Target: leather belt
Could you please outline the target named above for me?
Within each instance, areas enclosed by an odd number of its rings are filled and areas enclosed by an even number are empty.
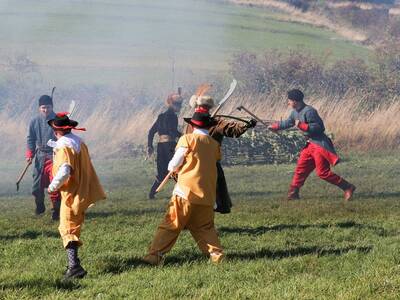
[[[174,141],[174,140],[171,136],[167,135],[160,135],[159,138],[159,143],[162,143]]]

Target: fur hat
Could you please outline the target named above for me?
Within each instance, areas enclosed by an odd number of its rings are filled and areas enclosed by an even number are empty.
[[[288,99],[292,100],[293,101],[299,102],[303,102],[304,96],[303,92],[302,92],[298,89],[293,89],[289,91],[288,92]]]
[[[194,95],[190,98],[189,103],[190,107],[194,108],[198,106],[207,106],[207,107],[211,108],[215,106],[213,98],[210,96],[206,95],[200,96]]]
[[[166,105],[169,107],[171,107],[173,105],[182,105],[182,102],[183,100],[181,95],[177,93],[171,93],[168,97],[166,101]]]
[[[53,102],[51,97],[47,95],[43,95],[39,98],[38,102],[39,106],[46,105],[53,105]]]

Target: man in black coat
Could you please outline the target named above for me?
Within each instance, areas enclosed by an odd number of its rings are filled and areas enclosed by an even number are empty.
[[[150,156],[154,153],[153,143],[154,135],[157,133],[159,137],[159,141],[157,145],[157,173],[156,178],[149,192],[149,199],[154,199],[155,197],[157,187],[168,173],[168,164],[174,155],[176,144],[176,140],[182,135],[178,130],[178,120],[177,115],[181,108],[183,99],[180,94],[174,93],[169,95],[166,102],[168,109],[164,112],[158,115],[157,119],[149,131],[148,136],[148,155]]]

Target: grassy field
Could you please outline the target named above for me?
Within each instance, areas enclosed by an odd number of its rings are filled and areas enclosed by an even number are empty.
[[[188,233],[184,232],[167,258],[164,268],[145,266],[141,261],[157,225],[161,219],[171,190],[170,184],[155,202],[146,200],[147,190],[152,180],[154,167],[150,162],[126,161],[94,162],[108,193],[108,200],[99,204],[88,212],[82,238],[85,244],[80,251],[83,265],[90,273],[84,280],[64,283],[59,280],[67,262],[57,231],[57,224],[52,223],[48,213],[41,218],[33,217],[33,203],[28,194],[29,179],[25,182],[20,195],[15,194],[13,180],[18,164],[1,162],[0,231],[0,299],[120,299],[124,298],[139,299],[199,299],[400,299],[400,247],[399,230],[400,222],[399,153],[375,155],[348,155],[335,170],[357,185],[357,193],[353,202],[343,203],[341,191],[312,176],[302,191],[302,200],[294,202],[283,201],[295,165],[237,167],[225,169],[234,204],[233,212],[228,215],[216,215],[216,223],[227,257],[222,264],[215,266],[202,257]]]
[[[176,80],[196,79],[202,74],[208,75],[227,70],[229,60],[232,54],[241,51],[261,52],[268,48],[288,49],[300,46],[322,55],[327,52],[332,52],[332,57],[368,56],[368,49],[344,40],[335,34],[326,30],[306,25],[280,21],[280,15],[261,9],[223,4],[216,1],[176,0],[169,1],[107,0],[96,1],[42,0],[38,1],[22,0],[4,1],[0,2],[0,55],[4,63],[5,57],[19,53],[25,54],[38,64],[45,79],[57,86],[72,84],[116,84],[127,83],[132,86],[140,86],[155,80],[170,84],[173,64],[175,69]]]

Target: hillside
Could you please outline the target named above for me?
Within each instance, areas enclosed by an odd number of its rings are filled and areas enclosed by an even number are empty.
[[[316,53],[332,52],[333,57],[368,56],[368,51],[362,47],[344,41],[338,35],[320,28],[281,21],[280,14],[249,7],[241,7],[223,4],[213,1],[175,0],[166,2],[159,0],[143,3],[143,1],[109,0],[96,1],[42,0],[33,4],[27,0],[16,0],[12,2],[4,1],[0,2],[0,41],[2,45],[0,49],[0,64],[7,65],[7,58],[20,54],[26,55],[36,64],[44,79],[49,81],[51,85],[63,86],[73,84],[111,84],[118,85],[122,83],[138,87],[153,86],[155,80],[169,88],[177,81],[196,81],[202,77],[227,71],[230,58],[233,53],[244,51],[260,52],[269,48],[285,49],[289,48],[302,47]]]
[[[293,21],[326,28],[333,31],[347,39],[373,46],[378,45],[387,39],[393,38],[400,39],[400,2],[395,0],[368,0],[340,1],[329,0],[325,1],[285,0],[228,0],[228,2],[240,5],[253,7],[254,6],[278,11],[286,13],[281,20]]]

